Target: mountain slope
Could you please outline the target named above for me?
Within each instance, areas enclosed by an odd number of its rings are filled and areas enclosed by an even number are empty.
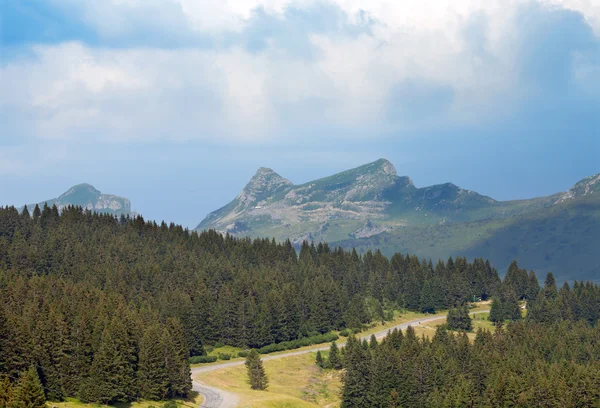
[[[116,214],[114,215],[126,214],[131,214],[131,202],[126,198],[110,194],[104,194],[89,184],[84,183],[72,187],[57,198],[43,201],[37,204],[41,208],[46,204],[49,206],[56,205],[59,211],[68,206],[80,206],[84,208],[98,212]],[[36,204],[29,204],[28,207],[30,211],[34,208]]]
[[[412,225],[433,224],[502,217],[549,206],[559,199],[560,195],[532,200],[500,202],[449,183],[421,188],[417,188],[409,177],[400,177],[391,163],[383,158],[374,162],[330,176],[299,185],[294,185],[270,169],[261,168],[236,198],[224,207],[209,214],[198,226],[198,230],[211,228],[240,235],[263,236],[273,236],[279,239],[290,239],[296,244],[305,239],[313,240],[336,241],[352,237],[370,236]]]
[[[239,195],[232,202],[208,215],[198,226],[199,230],[210,228],[240,236],[273,237],[279,240],[290,239],[296,246],[304,240],[324,241],[347,248],[356,247],[360,250],[379,248],[389,255],[395,252],[408,252],[434,259],[460,255],[490,258],[498,268],[506,268],[515,257],[526,267],[542,271],[552,270],[560,279],[589,279],[600,281],[600,270],[595,249],[600,241],[600,173],[579,181],[567,192],[532,199],[501,202],[449,183],[420,188],[416,187],[409,177],[400,177],[389,160],[381,160],[327,177],[296,186],[272,170],[261,168]]]
[[[522,266],[542,272],[553,271],[559,280],[589,280],[600,282],[600,257],[598,257],[598,245],[600,241],[600,194],[583,196],[532,212],[499,219],[491,219],[462,223],[451,223],[440,225],[424,225],[408,227],[400,231],[387,232],[378,236],[360,239],[349,239],[335,243],[346,248],[354,247],[360,252],[372,249],[381,249],[384,254],[389,255],[398,252],[414,253],[422,257],[440,258],[444,259],[451,256],[464,255],[470,258],[481,257],[487,258],[498,268],[505,270],[513,259],[517,259]]]

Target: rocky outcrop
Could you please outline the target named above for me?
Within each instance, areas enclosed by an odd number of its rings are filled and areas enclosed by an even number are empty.
[[[558,204],[568,200],[596,193],[600,193],[600,173],[583,179],[577,183],[567,192],[560,196],[560,197],[555,203]]]
[[[117,215],[132,215],[130,199],[110,194],[104,194],[88,183],[84,183],[72,187],[57,198],[43,201],[37,204],[41,207],[47,204],[49,206],[56,205],[60,211],[69,206],[78,206],[88,210],[105,213],[109,213]],[[31,209],[36,205],[32,204],[27,206]]]

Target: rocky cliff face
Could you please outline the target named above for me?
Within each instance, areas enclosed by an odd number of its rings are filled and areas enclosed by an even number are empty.
[[[57,198],[43,201],[37,204],[42,207],[46,204],[49,206],[56,205],[61,212],[65,207],[72,206],[79,206],[86,209],[98,212],[109,213],[117,215],[123,214],[125,215],[132,214],[131,209],[131,204],[129,200],[125,198],[110,194],[104,194],[92,186],[84,183],[72,187]],[[36,204],[28,205],[31,210]]]
[[[559,199],[556,202],[557,204],[580,197],[585,196],[596,193],[600,193],[600,173],[583,179],[577,183],[567,192],[561,195]]]

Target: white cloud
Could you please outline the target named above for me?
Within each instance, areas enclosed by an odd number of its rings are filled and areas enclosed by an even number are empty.
[[[171,49],[90,47],[75,42],[32,47],[34,58],[13,60],[0,67],[0,107],[22,114],[31,136],[48,139],[136,140],[193,139],[221,142],[250,142],[286,139],[290,134],[322,125],[340,130],[368,129],[368,137],[390,129],[399,131],[481,121],[483,117],[506,114],[516,107],[509,102],[520,98],[516,85],[514,13],[523,1],[512,0],[462,1],[420,0],[386,1],[371,0],[338,0],[337,4],[352,18],[358,18],[360,10],[365,10],[378,21],[372,35],[334,36],[323,33],[309,35],[309,41],[317,51],[315,59],[292,57],[274,43],[258,54],[239,46]],[[228,30],[239,31],[256,6],[262,5],[271,13],[283,14],[288,1],[207,1],[177,0],[161,3],[138,0],[111,0],[107,2],[91,1],[85,9],[86,19],[108,36],[115,36],[127,29],[128,20],[119,17],[117,11],[128,10],[129,15],[144,7],[181,11],[197,30],[223,36]],[[435,117],[414,118],[414,110],[396,112],[402,120],[390,122],[390,91],[407,82],[425,83],[433,91],[424,97],[435,97],[438,88],[451,95],[448,106],[441,106]],[[563,0],[561,4],[584,13],[588,22],[597,22],[600,11],[591,1]],[[584,78],[597,71],[597,65],[588,64],[580,76]],[[163,27],[167,29],[180,20],[159,15],[164,21]],[[295,7],[307,6],[312,0],[300,0],[293,3]],[[394,95],[410,102],[414,95]],[[471,26],[484,31],[465,32]]]

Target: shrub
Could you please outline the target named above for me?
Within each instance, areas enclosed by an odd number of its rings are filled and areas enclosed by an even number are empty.
[[[218,361],[217,360],[217,356],[194,356],[189,359],[189,363],[192,364],[210,363]]]
[[[166,402],[162,405],[162,408],[177,408],[177,404],[176,402],[171,400]]]
[[[237,355],[239,356],[237,357],[246,358],[248,356],[249,352],[249,350],[241,350],[243,351],[239,351]]]
[[[345,329],[341,331],[340,331],[339,335],[345,337],[346,337],[350,334],[350,330],[349,329]]]
[[[296,340],[278,343],[273,343],[262,347],[257,351],[261,354],[267,354],[276,352],[280,351],[296,349],[302,347],[318,344],[326,343],[334,341],[339,339],[338,335],[334,333],[326,333],[324,334],[319,334],[309,337],[304,337]]]
[[[216,342],[214,346],[214,348],[218,348],[223,347],[223,344],[219,342]]]
[[[227,353],[219,353],[218,355],[218,359],[223,360],[229,360],[231,359],[231,355]]]
[[[213,352],[214,348],[210,346],[206,346],[205,348],[204,346],[204,349],[207,355],[208,354],[210,353]]]

